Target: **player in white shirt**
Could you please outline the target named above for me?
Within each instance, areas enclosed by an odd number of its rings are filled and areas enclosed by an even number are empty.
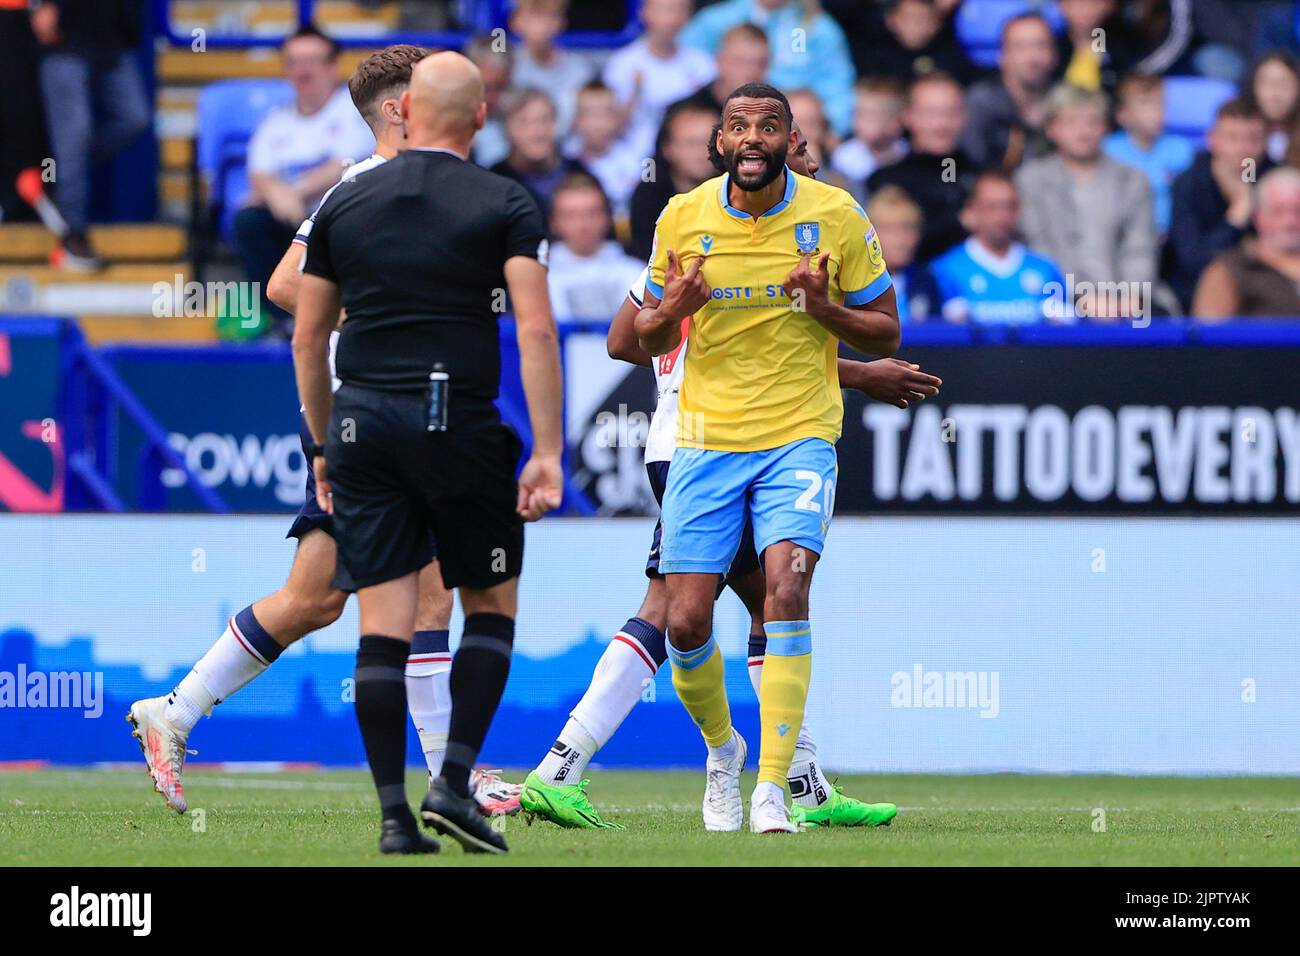
[[[588,799],[582,775],[593,755],[614,735],[666,658],[667,588],[658,568],[662,525],[657,522],[646,568],[649,585],[640,609],[614,637],[597,663],[591,683],[549,752],[524,781],[520,804],[526,812],[570,828],[622,828],[603,819]],[[651,358],[640,346],[632,326],[642,303],[648,268],[643,269],[611,324],[608,342],[611,357],[652,368],[656,378],[657,402],[644,449],[647,474],[656,500],[661,502],[676,441],[678,399],[689,342],[689,318],[683,321],[682,341],[675,351]],[[867,804],[846,796],[828,782],[816,759],[816,746],[804,721],[787,781],[795,804],[794,817],[804,826],[872,826],[889,824],[896,812],[894,804]],[[899,407],[938,393],[940,380],[899,359],[885,359],[868,363],[839,359],[840,384]],[[751,615],[749,673],[756,694],[760,686],[766,640],[762,616],[766,587],[751,530],[747,527],[719,593],[728,586],[739,596]],[[819,164],[808,152],[807,140],[795,126],[786,163],[797,173],[814,176]],[[706,799],[705,818],[711,813]]]
[[[155,786],[170,808],[182,814],[188,808],[181,777],[191,730],[212,708],[263,673],[285,648],[310,633],[332,624],[341,614],[351,588],[345,569],[337,565],[331,517],[317,506],[309,434],[304,430],[304,453],[309,468],[304,503],[288,534],[299,541],[287,581],[279,590],[243,609],[230,620],[229,626],[170,695],[134,701],[128,715]],[[446,643],[453,599],[443,585],[430,540],[430,564],[420,573],[420,601],[414,638],[406,672],[408,705],[432,776],[440,772],[450,718],[449,674],[452,660]],[[374,130],[376,153],[349,168],[334,189],[345,189],[359,176],[392,158],[402,147],[405,134],[398,104],[414,64],[427,54],[422,48],[400,44],[378,52],[359,65],[349,85],[358,110]],[[305,252],[315,213],[302,226],[269,282],[268,294],[276,303],[292,313]],[[504,783],[494,773],[478,774],[471,786],[485,813],[512,813],[518,810],[518,788]],[[436,853],[437,843],[426,836],[384,832],[379,846],[384,853]],[[335,334],[330,351],[330,367],[334,369]]]

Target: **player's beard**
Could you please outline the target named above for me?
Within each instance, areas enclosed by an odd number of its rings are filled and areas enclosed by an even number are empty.
[[[744,191],[758,192],[773,182],[783,171],[787,154],[787,146],[783,143],[776,152],[769,152],[765,149],[746,147],[740,150],[728,149],[724,152],[723,159],[732,182]],[[761,152],[766,160],[766,165],[762,173],[755,177],[747,176],[739,171],[739,154],[747,152]]]

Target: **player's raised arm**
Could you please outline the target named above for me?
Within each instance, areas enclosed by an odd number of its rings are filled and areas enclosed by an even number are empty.
[[[868,354],[888,357],[896,351],[900,342],[900,330],[895,292],[886,272],[881,269],[883,290],[862,304],[852,304],[854,300],[874,291],[871,286],[845,296],[845,304],[836,303],[830,296],[828,264],[830,252],[822,254],[815,262],[806,254],[783,283],[783,288],[790,297],[795,310],[806,312],[842,342],[857,350]],[[841,286],[845,285],[845,276],[849,274],[850,264],[848,255],[841,271]]]
[[[641,347],[652,356],[670,352],[681,343],[681,321],[697,311],[709,301],[711,291],[701,272],[705,257],[701,256],[693,260],[684,274],[674,250],[667,248],[661,299],[652,289],[651,282],[647,282],[644,306],[635,318],[635,329]]]

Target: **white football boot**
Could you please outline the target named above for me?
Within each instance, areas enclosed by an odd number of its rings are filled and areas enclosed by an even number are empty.
[[[133,735],[139,743],[156,791],[162,795],[168,807],[181,814],[187,811],[187,803],[181,779],[182,770],[187,753],[187,736],[174,728],[165,718],[166,696],[138,700],[132,704],[126,719],[133,727]]]
[[[761,795],[757,790],[751,799],[750,814],[750,830],[754,833],[794,833],[798,832],[779,788],[775,797],[769,793]]]
[[[500,770],[475,770],[471,772],[469,787],[471,795],[478,803],[485,816],[511,816],[520,812],[520,795],[523,789],[522,785],[504,781],[500,776]]]
[[[733,756],[730,760],[716,759],[710,755],[706,763],[706,787],[702,807],[705,829],[709,831],[728,832],[737,832],[741,830],[744,818],[744,810],[740,787],[740,776],[744,768],[747,754],[747,746],[743,737],[733,729],[733,738],[737,745]]]

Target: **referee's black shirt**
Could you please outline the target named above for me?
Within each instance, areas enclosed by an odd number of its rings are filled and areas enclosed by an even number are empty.
[[[517,255],[546,261],[545,229],[539,208],[523,186],[443,151],[411,149],[349,182],[342,182],[321,206],[310,238],[304,271],[339,284],[346,314],[336,356],[338,377],[346,384],[389,391],[414,391],[426,388],[430,373],[439,363],[450,378],[450,405],[453,421],[472,409],[486,411],[497,396],[500,374],[498,320],[505,304],[504,262]]]

